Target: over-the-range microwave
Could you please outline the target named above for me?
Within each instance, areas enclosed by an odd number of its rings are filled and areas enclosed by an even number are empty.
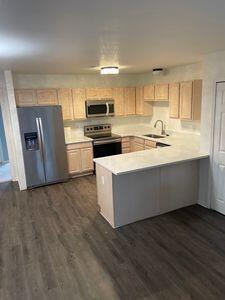
[[[86,114],[87,118],[96,117],[101,117],[114,116],[114,100],[112,99],[105,99],[103,100],[86,100]]]

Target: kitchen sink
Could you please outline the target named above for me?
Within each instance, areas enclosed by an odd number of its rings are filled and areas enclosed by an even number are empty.
[[[157,138],[165,138],[165,136],[158,135],[154,134],[145,134],[147,135],[143,135],[151,138],[159,139]]]

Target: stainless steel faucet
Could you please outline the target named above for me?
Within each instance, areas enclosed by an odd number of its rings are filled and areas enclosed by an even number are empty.
[[[156,127],[158,122],[161,122],[162,128],[161,129],[161,133],[162,135],[166,135],[165,128],[166,130],[166,126],[162,120],[157,120],[154,125],[155,129]]]

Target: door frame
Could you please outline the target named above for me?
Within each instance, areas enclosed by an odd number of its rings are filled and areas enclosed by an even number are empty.
[[[214,80],[213,83],[213,89],[212,94],[213,92],[213,97],[214,101],[212,101],[212,116],[211,132],[210,151],[210,163],[209,182],[209,199],[210,209],[215,209],[215,195],[213,189],[213,177],[214,157],[214,147],[215,127],[216,114],[217,100],[217,88],[220,83],[225,83],[225,79],[224,78],[222,79]]]

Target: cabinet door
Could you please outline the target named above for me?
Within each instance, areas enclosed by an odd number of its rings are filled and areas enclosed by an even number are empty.
[[[192,109],[193,91],[193,82],[191,81],[187,81],[189,82],[182,82],[180,85],[180,118],[186,120],[192,120]]]
[[[115,115],[118,116],[123,116],[125,112],[124,111],[124,88],[114,88],[113,95],[115,106]]]
[[[113,89],[111,88],[101,88],[103,89],[99,89],[100,97],[102,99],[112,99],[113,97]]]
[[[169,88],[168,84],[159,84],[155,85],[155,100],[166,101],[168,101],[169,95]]]
[[[37,100],[36,91],[33,89],[18,89],[16,90],[15,91],[15,95],[17,106],[32,106],[37,104]]]
[[[135,89],[134,87],[124,88],[124,95],[125,111],[125,115],[135,115],[136,105],[136,100]]]
[[[89,171],[93,170],[94,169],[93,166],[93,153],[92,148],[84,148],[82,149],[81,150],[81,154],[82,168],[82,172]]]
[[[68,166],[70,175],[71,174],[76,173],[80,173],[82,171],[81,156],[81,150],[79,149],[75,149],[73,150],[67,150]]]
[[[145,150],[145,149],[144,145],[134,142],[133,149],[134,152],[139,151]]]
[[[86,88],[85,93],[86,91],[86,99],[100,99],[101,97],[100,93],[100,89],[98,88]]]
[[[75,119],[84,119],[86,118],[85,103],[85,89],[79,88],[75,89],[72,89],[73,106],[74,118]]]
[[[155,86],[153,85],[146,85],[148,86],[144,86],[144,100],[154,100],[155,98]]]
[[[149,102],[144,101],[143,92],[143,87],[137,87],[136,90],[136,114],[139,115],[151,116],[153,113],[153,107],[151,103]]]
[[[173,83],[169,85],[169,114],[170,118],[174,118],[177,119],[179,118],[180,102],[180,87],[179,83]]]
[[[57,91],[56,89],[38,89],[37,92],[37,101],[39,105],[56,105],[58,104],[58,100]]]
[[[73,120],[74,117],[73,112],[73,105],[71,89],[66,89],[66,88],[64,89],[59,89],[58,92],[58,97],[59,105],[61,105],[62,109],[63,119],[66,120]]]

